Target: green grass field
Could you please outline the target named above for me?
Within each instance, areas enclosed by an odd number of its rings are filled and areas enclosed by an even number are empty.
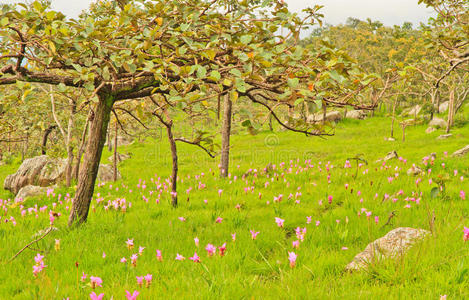
[[[396,126],[396,142],[384,141],[389,133],[390,119],[378,117],[361,121],[347,120],[338,124],[335,136],[324,139],[307,137],[289,132],[263,132],[255,136],[240,133],[232,138],[231,177],[223,180],[218,177],[218,159],[212,160],[201,150],[190,145],[178,144],[180,161],[179,208],[172,209],[166,180],[170,173],[170,156],[166,138],[135,143],[119,151],[132,153],[132,158],[119,165],[123,180],[96,188],[88,222],[80,228],[70,230],[66,226],[70,201],[64,201],[67,190],[59,187],[52,195],[30,199],[21,204],[3,199],[0,227],[0,299],[88,299],[91,292],[104,293],[104,299],[125,299],[125,291],[139,290],[139,299],[435,299],[447,294],[449,299],[469,299],[469,242],[463,241],[463,228],[469,226],[469,154],[462,158],[452,158],[449,154],[469,144],[469,126],[454,128],[451,139],[437,140],[442,131],[426,134],[424,125],[408,127],[405,143],[400,140],[401,130]],[[370,242],[396,227],[412,227],[433,230],[431,235],[398,260],[385,261],[365,271],[352,273],[344,272],[345,266]],[[53,225],[59,228],[9,263],[11,257],[33,239],[35,233],[49,226],[49,209],[62,213]],[[37,250],[43,250],[45,269],[35,277],[32,271]],[[209,257],[205,248],[209,243],[218,247],[226,242],[226,254]],[[402,159],[391,160],[385,166],[375,161],[395,149]],[[306,228],[306,234],[298,249],[292,247],[297,227]],[[138,287],[136,276],[152,274],[154,279],[149,287]],[[344,168],[345,160],[361,155],[368,163],[358,168],[355,161],[351,160],[352,168]],[[0,168],[0,181],[17,169],[16,163]],[[405,173],[415,163],[427,172],[420,176],[410,176]],[[103,286],[92,290],[90,276],[101,277]],[[139,246],[146,247],[133,267],[130,261],[131,254],[138,253]],[[445,182],[445,191],[431,194],[439,179]],[[288,251],[297,253],[296,267],[289,267]],[[425,167],[422,158],[436,152],[436,160]],[[112,203],[119,205],[115,199],[125,199],[125,211],[114,209]],[[276,226],[275,216],[286,220],[283,228]],[[267,175],[263,169],[271,162],[276,168]],[[189,260],[195,251],[200,257],[200,264]],[[384,226],[392,210],[397,213],[388,226]],[[136,247],[130,250],[125,243],[132,238]],[[0,198],[6,199],[13,196],[2,190]],[[163,260],[159,261],[156,256],[156,249],[161,250]],[[251,237],[250,230],[260,232],[254,241]],[[184,261],[175,260],[177,253],[185,257]],[[55,249],[55,239],[60,240],[60,249]],[[282,202],[273,202],[280,195],[284,195]],[[460,191],[467,193],[466,200],[461,199]],[[16,224],[4,221],[14,216]],[[370,219],[361,211],[373,212]],[[27,209],[37,204],[37,212]],[[430,225],[433,212],[436,218],[434,224]],[[197,248],[194,241],[196,237],[201,241]],[[332,203],[328,204],[328,195],[333,197]],[[81,281],[83,271],[88,277]],[[103,161],[111,154],[106,151]],[[128,263],[120,262],[124,256]],[[307,225],[307,217],[313,221]]]

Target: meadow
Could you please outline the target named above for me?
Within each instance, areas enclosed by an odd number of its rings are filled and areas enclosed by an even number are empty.
[[[171,207],[168,181],[171,161],[166,139],[149,139],[118,149],[123,153],[129,152],[133,156],[120,164],[121,181],[97,185],[87,223],[78,228],[67,228],[67,221],[73,189],[58,188],[41,197],[31,198],[22,203],[15,202],[7,191],[1,191],[0,248],[0,299],[89,299],[104,293],[103,299],[126,299],[126,292],[138,291],[138,299],[286,299],[437,299],[444,294],[450,299],[469,299],[469,242],[464,242],[463,229],[469,226],[469,154],[461,158],[450,157],[452,153],[468,144],[469,126],[455,127],[451,139],[437,140],[442,131],[426,134],[424,125],[409,126],[406,130],[406,140],[386,141],[390,124],[389,118],[377,117],[362,121],[346,120],[338,124],[335,137],[311,138],[290,132],[266,131],[253,136],[241,132],[233,136],[230,177],[222,180],[218,175],[218,160],[209,158],[203,151],[190,145],[178,144],[180,167],[178,192],[179,204],[176,209]],[[345,266],[371,242],[398,226],[428,229],[433,233],[401,257],[371,265],[367,270],[352,273],[344,271]],[[60,217],[52,217],[55,230],[11,260],[16,253],[34,239],[33,234],[50,227],[52,210]],[[0,182],[19,167],[19,160],[0,168]],[[394,149],[400,158],[384,162],[375,162]],[[415,163],[425,172],[417,176],[408,175],[407,171]],[[44,256],[42,269],[33,275],[33,266],[41,263],[38,253]],[[101,161],[106,162],[111,153],[105,151]]]

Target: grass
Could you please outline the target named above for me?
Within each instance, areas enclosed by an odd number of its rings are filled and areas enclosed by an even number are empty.
[[[469,226],[469,199],[462,200],[458,194],[463,190],[469,195],[469,157],[455,158],[446,155],[468,144],[469,125],[453,129],[453,137],[446,140],[436,140],[441,131],[426,135],[421,125],[406,128],[406,141],[385,141],[390,125],[389,119],[377,117],[363,121],[347,120],[338,124],[335,136],[326,139],[310,138],[287,132],[263,132],[255,136],[240,134],[233,136],[230,180],[217,177],[217,161],[211,159],[198,149],[188,145],[178,144],[180,160],[179,208],[171,209],[169,194],[164,188],[157,204],[156,183],[163,185],[170,172],[170,155],[166,140],[151,139],[125,147],[120,151],[132,153],[132,158],[119,165],[123,180],[96,188],[88,221],[84,226],[72,230],[65,227],[70,202],[64,201],[54,209],[63,215],[53,225],[59,228],[33,247],[44,251],[46,268],[36,279],[31,272],[37,251],[26,250],[8,264],[9,259],[31,240],[34,233],[49,226],[48,210],[71,190],[59,187],[54,195],[30,199],[22,204],[25,208],[48,205],[46,211],[21,216],[21,206],[4,199],[0,227],[0,299],[86,299],[92,290],[89,284],[89,276],[101,277],[104,285],[95,291],[106,295],[103,299],[125,299],[125,291],[139,290],[141,299],[209,298],[236,299],[252,298],[339,299],[435,299],[445,294],[452,299],[469,298],[469,243],[463,241],[463,226]],[[405,226],[429,230],[433,211],[436,217],[432,235],[414,247],[402,259],[385,261],[366,271],[354,273],[343,272],[346,264],[371,241],[382,236],[394,228]],[[209,243],[220,247],[226,241],[227,246],[226,256],[208,257],[204,248]],[[388,169],[375,161],[394,149],[408,162],[394,160],[387,163]],[[369,163],[359,168],[355,179],[356,165],[352,160],[352,168],[344,168],[345,160],[360,154]],[[122,257],[129,258],[140,246],[145,248],[135,267],[119,262]],[[125,212],[103,208],[108,203],[124,197],[128,206]],[[296,240],[294,228],[307,227],[305,238],[298,249],[292,249],[292,241]],[[136,276],[153,273],[153,282],[149,288],[137,286]],[[406,171],[414,163],[420,165],[428,174],[415,177],[406,175]],[[201,258],[201,263],[175,260],[177,252],[187,258],[193,255],[195,250]],[[430,194],[439,178],[445,178],[445,193]],[[18,167],[17,163],[0,168],[0,181]],[[433,152],[437,154],[434,165],[423,166],[422,158]],[[295,269],[289,267],[287,254],[293,250],[298,256]],[[383,200],[384,194],[393,195],[402,189],[404,193],[396,202]],[[268,176],[262,170],[271,162],[277,169]],[[363,207],[372,212],[372,219],[357,215]],[[286,219],[284,228],[276,227],[274,217]],[[125,243],[128,238],[134,239],[135,249],[128,250]],[[391,211],[397,211],[389,226],[384,226]],[[299,192],[300,204],[286,198]],[[157,248],[162,251],[163,261],[159,262],[154,255]],[[420,204],[404,199],[413,196],[421,198]],[[260,231],[256,240],[251,239],[250,230]],[[273,198],[283,193],[283,202],[274,203]],[[11,216],[16,219],[16,226],[3,220]],[[85,282],[79,281],[83,271],[89,275]],[[54,250],[55,239],[60,240],[60,250]],[[201,239],[199,248],[194,245],[194,237]],[[248,169],[257,169],[257,176],[247,173]],[[0,197],[6,199],[12,196],[3,191]],[[306,224],[306,216],[312,216],[313,223]],[[224,218],[221,224],[214,222],[218,216]],[[199,182],[205,183],[206,188],[198,190]],[[236,242],[231,241],[231,233],[236,233]],[[332,205],[326,200],[329,195],[333,196]],[[374,216],[379,216],[379,223],[375,225]],[[103,161],[111,154],[105,151]]]

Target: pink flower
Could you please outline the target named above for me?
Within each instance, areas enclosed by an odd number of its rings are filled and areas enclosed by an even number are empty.
[[[466,199],[466,196],[464,191],[462,189],[459,194],[461,199],[464,200]]]
[[[181,222],[185,222],[187,220],[183,217],[178,217],[178,218]]]
[[[152,274],[148,274],[144,276],[144,278],[146,282],[146,287],[149,287],[152,281]]]
[[[91,300],[102,300],[104,296],[104,293],[102,293],[98,295],[94,292],[94,291],[89,294],[91,295],[89,295]]]
[[[236,241],[236,233],[232,233],[231,235],[233,243],[234,242]]]
[[[146,248],[141,246],[139,248],[139,255],[142,255],[143,254],[143,250]]]
[[[219,217],[216,219],[216,223],[222,223],[223,219],[224,218]]]
[[[143,283],[143,278],[144,280],[143,276],[136,276],[137,281],[137,285],[140,287],[142,287]]]
[[[464,232],[463,230],[464,234],[464,241],[468,241],[469,239],[469,229],[468,227],[464,227]]]
[[[284,225],[284,221],[286,220],[276,217],[275,218],[275,222],[277,223],[278,227],[283,227]]]
[[[292,243],[293,248],[294,248],[298,249],[300,244],[300,241],[298,240],[294,241]]]
[[[132,294],[128,291],[126,289],[126,296],[127,300],[136,300],[138,295],[139,295],[139,292],[135,290]]]
[[[81,281],[84,282],[86,280],[87,276],[88,275],[84,273],[86,272],[82,272]]]
[[[90,280],[91,286],[93,289],[99,286],[100,287],[102,287],[102,283],[103,283],[102,279],[100,277],[96,277],[90,276]]]
[[[133,249],[134,245],[133,239],[128,239],[126,242],[127,247],[129,250]]]
[[[106,256],[105,252],[103,252],[102,256],[103,260]]]
[[[330,195],[329,194],[328,199],[329,204],[332,204],[333,196]]]
[[[194,239],[194,241],[197,248],[199,245],[199,240],[196,236]]]
[[[254,230],[250,230],[251,236],[251,237],[254,241],[257,237],[257,235],[261,232],[257,232]]]
[[[226,241],[223,245],[218,248],[219,250],[220,256],[224,256],[225,255],[226,247]]]
[[[220,189],[218,191],[219,197],[221,197],[221,195],[223,191],[224,190]]]
[[[200,262],[200,258],[197,254],[195,251],[193,257],[188,258],[194,262],[198,263]]]
[[[295,267],[296,263],[297,255],[293,252],[288,252],[289,257],[288,258],[290,263],[290,267],[293,268]]]
[[[181,261],[185,260],[185,257],[184,257],[178,253],[177,254],[175,259]]]
[[[38,253],[35,257],[34,259],[37,264],[41,264],[43,261],[44,256],[43,256]]]
[[[340,249],[344,251],[348,250],[348,247],[345,247],[345,246]]]
[[[121,263],[126,263],[127,261],[128,260],[124,257],[123,256],[120,260]]]
[[[320,221],[318,219],[316,222],[316,226],[319,226],[320,225]]]
[[[210,256],[214,255],[216,251],[216,247],[215,246],[211,244],[207,244],[206,248],[205,249],[207,252],[209,256]]]
[[[130,257],[132,265],[135,267],[136,267],[138,256],[137,254],[134,254]]]
[[[163,260],[161,252],[161,250],[156,250],[156,256],[158,260],[158,261],[162,261]]]
[[[379,216],[375,216],[374,220],[377,225],[379,222]]]
[[[310,216],[305,217],[307,218],[307,219],[306,223],[309,224],[312,222],[312,217]]]

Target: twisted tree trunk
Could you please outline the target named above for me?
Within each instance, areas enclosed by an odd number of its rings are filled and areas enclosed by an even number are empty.
[[[95,107],[94,114],[91,119],[90,131],[84,158],[83,165],[79,172],[78,185],[68,222],[69,226],[76,224],[80,224],[86,221],[88,214],[90,204],[94,190],[95,183],[99,167],[99,163],[101,158],[102,152],[104,145],[114,99],[111,95],[98,93],[99,100]]]

